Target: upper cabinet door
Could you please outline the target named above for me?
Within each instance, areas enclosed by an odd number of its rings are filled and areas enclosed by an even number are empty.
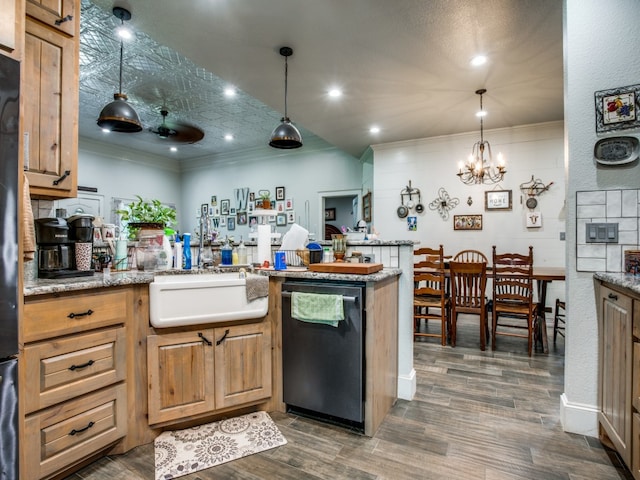
[[[24,6],[23,2],[19,0],[0,0],[0,54],[8,56],[17,60],[21,60],[22,44],[22,38],[21,33],[23,28]]]
[[[76,5],[76,0],[26,0],[26,14],[37,19],[47,25],[63,32],[70,36],[74,36],[78,34],[77,30],[79,25],[78,19],[80,14],[79,5]]]

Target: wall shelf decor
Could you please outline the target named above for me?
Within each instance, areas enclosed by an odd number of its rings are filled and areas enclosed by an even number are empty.
[[[366,222],[371,222],[372,220],[372,213],[371,196],[371,192],[366,193],[362,198],[363,212],[363,220]]]

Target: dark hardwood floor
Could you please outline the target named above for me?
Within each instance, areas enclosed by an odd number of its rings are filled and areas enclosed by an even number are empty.
[[[423,338],[415,343],[415,367],[417,374],[417,393],[413,402],[399,400],[372,439],[354,434],[341,428],[286,414],[273,413],[272,417],[288,441],[287,445],[180,478],[187,480],[228,479],[457,479],[613,480],[617,479],[632,480],[630,473],[622,467],[616,454],[602,446],[597,439],[563,432],[559,418],[559,397],[563,390],[564,340],[560,337],[554,348],[550,329],[550,351],[548,355],[538,353],[528,358],[525,339],[499,337],[497,350],[480,352],[477,320],[470,317],[459,322],[458,341],[456,348],[440,346],[437,338]],[[132,450],[125,455],[106,457],[90,465],[68,478],[98,480],[108,479],[147,480],[154,478],[154,445],[148,444]]]

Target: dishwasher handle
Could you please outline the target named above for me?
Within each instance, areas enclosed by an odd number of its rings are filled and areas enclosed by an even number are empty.
[[[343,296],[343,301],[348,302],[354,303],[358,301],[358,297],[352,296]],[[293,292],[287,291],[282,291],[281,294],[284,297],[291,297],[292,293]],[[323,294],[318,294],[321,295]]]

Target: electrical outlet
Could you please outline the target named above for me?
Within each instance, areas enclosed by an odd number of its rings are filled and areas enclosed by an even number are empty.
[[[565,241],[566,237],[565,232],[560,232],[560,241]]]

